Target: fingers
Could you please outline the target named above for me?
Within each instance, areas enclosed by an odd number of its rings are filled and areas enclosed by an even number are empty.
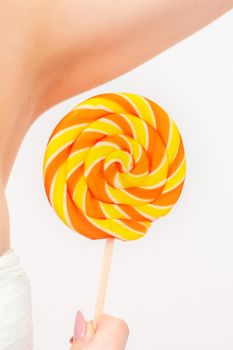
[[[123,320],[107,315],[102,315],[97,323],[96,330],[95,332],[92,322],[86,322],[85,333],[82,337],[74,341],[70,350],[124,350],[128,339],[129,330],[127,325]]]
[[[92,340],[95,333],[93,326],[91,322],[87,322],[86,327],[86,332],[83,338],[80,339],[73,342],[72,347],[71,346],[70,350],[78,350],[85,349],[86,347],[91,341]]]
[[[88,350],[124,350],[128,339],[129,330],[128,327],[124,321],[120,319],[107,315],[102,315],[97,323],[97,327],[96,332],[91,342],[89,343]]]

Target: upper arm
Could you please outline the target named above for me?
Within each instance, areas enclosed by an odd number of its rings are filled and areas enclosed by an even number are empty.
[[[64,0],[54,1],[48,1],[43,21],[42,53],[49,70],[45,68],[46,78],[51,74],[51,79],[54,83],[51,96],[47,96],[48,100],[56,97],[61,100],[75,94],[86,90],[112,79],[137,66],[196,31],[222,14],[232,7],[232,0],[149,0],[101,0],[72,0],[68,1]]]

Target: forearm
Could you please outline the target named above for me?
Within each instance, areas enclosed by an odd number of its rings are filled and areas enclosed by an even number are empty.
[[[5,195],[3,188],[4,187],[0,185],[0,256],[7,250],[10,248],[9,235],[9,217],[7,203]]]

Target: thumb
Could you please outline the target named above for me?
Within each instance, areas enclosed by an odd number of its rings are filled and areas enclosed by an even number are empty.
[[[112,350],[124,350],[128,339],[129,332],[128,327],[124,321],[118,318],[113,317],[108,315],[102,315],[97,323],[96,332],[94,329],[92,322],[86,322],[81,312],[78,312],[76,317],[74,337],[72,346],[70,350],[80,350],[85,349],[88,344],[88,350],[101,350],[105,349]]]
[[[113,317],[108,315],[102,315],[98,321],[97,324],[96,332],[90,343],[90,350],[101,350],[105,349],[112,350],[124,350],[128,339],[129,330],[128,327],[124,321],[118,318]]]
[[[80,350],[84,348],[92,339],[94,335],[94,329],[92,323],[86,321],[81,311],[78,311],[76,315],[74,330],[74,335],[70,341],[72,344],[72,348],[71,346],[70,350]]]

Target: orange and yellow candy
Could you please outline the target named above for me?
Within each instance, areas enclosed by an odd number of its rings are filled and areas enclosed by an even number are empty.
[[[91,239],[100,239],[112,237],[124,240],[133,240],[144,236],[153,221],[167,214],[172,208],[180,196],[184,182],[186,170],[186,163],[183,143],[179,132],[174,122],[160,106],[147,98],[131,93],[120,92],[99,94],[76,105],[57,125],[49,138],[44,158],[43,171],[45,189],[49,202],[62,221],[73,230],[78,232]]]

